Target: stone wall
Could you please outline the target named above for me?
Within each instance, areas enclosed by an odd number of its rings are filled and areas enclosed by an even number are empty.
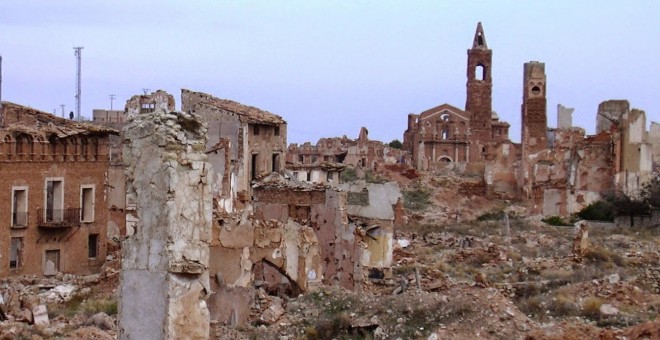
[[[127,203],[136,207],[133,217],[135,221],[122,245],[122,267],[119,294],[119,339],[162,339],[209,338],[209,313],[204,298],[210,292],[208,268],[209,264],[209,246],[211,234],[212,193],[208,183],[213,174],[210,165],[205,161],[206,127],[195,114],[163,111],[157,107],[155,111],[132,116],[124,131],[126,142],[124,158],[127,165],[126,176]]]

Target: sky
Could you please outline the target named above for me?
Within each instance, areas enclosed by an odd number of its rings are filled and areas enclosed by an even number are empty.
[[[73,47],[82,45],[82,115],[90,119],[92,109],[110,109],[113,94],[112,108],[120,110],[131,96],[161,89],[174,95],[179,109],[181,87],[261,108],[281,116],[288,122],[288,141],[298,143],[339,136],[357,138],[360,127],[367,127],[370,138],[386,142],[403,138],[408,113],[418,113],[446,102],[460,108],[465,107],[467,50],[472,44],[477,22],[482,22],[488,47],[493,51],[493,108],[502,120],[511,123],[510,138],[520,142],[520,111],[524,62],[539,61],[546,64],[548,126],[556,126],[556,104],[574,108],[573,124],[594,133],[597,104],[608,99],[628,99],[633,107],[646,110],[647,121],[660,121],[660,24],[660,0],[616,1],[514,1],[266,0],[141,1],[137,0],[1,0],[0,5],[0,54],[2,58],[2,99],[60,115],[62,103],[67,113],[75,110],[76,64]]]

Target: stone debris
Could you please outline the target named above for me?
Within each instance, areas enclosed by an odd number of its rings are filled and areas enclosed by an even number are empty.
[[[49,325],[50,323],[48,315],[47,308],[45,305],[36,305],[32,310],[33,321],[36,326],[42,326]]]

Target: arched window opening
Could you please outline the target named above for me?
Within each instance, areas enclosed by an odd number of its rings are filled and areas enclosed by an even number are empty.
[[[541,91],[539,86],[533,86],[531,90],[532,94],[537,95],[539,95]]]
[[[477,42],[478,46],[483,46],[483,37],[481,32],[478,32],[477,35]]]
[[[448,128],[444,127],[446,128],[443,128],[441,138],[444,140],[448,139],[449,135],[449,133]]]
[[[486,68],[482,65],[480,64],[476,66],[475,71],[475,79],[481,81],[485,80],[486,78]]]

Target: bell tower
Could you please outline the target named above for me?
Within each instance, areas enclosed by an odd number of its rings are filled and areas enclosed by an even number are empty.
[[[488,48],[483,28],[480,21],[477,25],[472,47],[467,52],[468,56],[467,63],[467,91],[465,111],[469,112],[471,117],[470,126],[470,138],[471,142],[477,142],[482,145],[492,140],[492,77],[491,73],[492,67],[492,50]],[[476,159],[476,155],[470,158]]]

